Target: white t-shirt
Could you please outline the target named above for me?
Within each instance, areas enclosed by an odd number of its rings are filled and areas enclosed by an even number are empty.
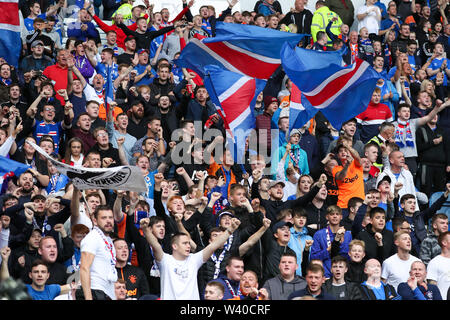
[[[190,254],[187,259],[181,261],[177,260],[171,255],[165,253],[162,259],[158,264],[161,274],[161,300],[200,300],[197,279],[197,274],[199,269],[203,263],[203,252],[201,251],[194,254]]]
[[[419,261],[421,260],[416,257],[410,255],[408,260],[401,260],[398,255],[399,254],[395,254],[385,260],[382,265],[382,270],[381,277],[386,279],[387,284],[391,285],[397,290],[398,285],[403,282],[406,282],[409,277],[409,273],[412,262]]]
[[[95,256],[90,269],[91,289],[101,290],[107,294],[110,298],[114,300],[116,299],[115,295],[114,284],[117,280],[117,273],[115,268],[116,252],[111,238],[104,235],[100,229],[94,228],[89,232],[81,242],[81,253],[86,252],[93,254]],[[105,241],[105,239],[108,243],[109,249]]]
[[[359,20],[358,27],[358,33],[364,26],[368,29],[369,34],[372,33],[378,34],[379,29],[380,27],[380,23],[378,19],[377,21],[377,13],[379,16],[381,20],[381,13],[380,9],[376,6],[370,5],[372,6],[368,6],[364,5],[364,6],[359,7],[357,11],[357,15],[365,13],[369,10],[375,7],[378,12],[378,13],[371,11],[365,18],[361,20]]]
[[[438,255],[429,262],[427,269],[427,279],[430,280],[436,281],[441,294],[443,300],[447,300],[447,292],[449,288],[450,284],[450,258],[443,257],[442,255]]]

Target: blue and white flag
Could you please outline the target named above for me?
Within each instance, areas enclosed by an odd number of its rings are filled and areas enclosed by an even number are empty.
[[[357,58],[355,63],[345,67],[342,60],[343,50],[331,52],[327,51],[322,52],[304,49],[285,43],[282,48],[281,53],[282,66],[288,76],[301,92],[303,110],[296,115],[307,111],[309,117],[320,111],[324,114],[334,128],[339,130],[343,122],[361,113],[367,108],[377,81],[381,76],[365,61]],[[296,127],[300,125],[302,121],[295,121]]]
[[[235,161],[241,161],[245,154],[245,143],[246,139],[255,127],[255,119],[251,105],[253,98],[259,94],[264,88],[265,81],[259,82],[253,78],[226,70],[224,70],[217,66],[211,65],[205,67],[206,74],[204,78],[204,84],[210,96],[211,101],[213,102],[224,121],[227,134],[227,142],[230,150],[234,157]]]
[[[193,70],[203,78],[205,74],[204,67],[207,65],[216,65],[223,69],[253,78],[260,79],[268,79],[281,64],[280,55],[280,51],[282,44],[286,42],[295,46],[305,35],[301,34],[294,34],[255,26],[218,22],[216,26],[216,37],[207,38],[200,40],[193,38],[182,51],[180,56],[176,63],[179,66]]]
[[[21,29],[19,15],[18,0],[2,0],[0,3],[0,57],[2,57],[11,65],[18,67],[18,63],[22,46],[20,34]]]

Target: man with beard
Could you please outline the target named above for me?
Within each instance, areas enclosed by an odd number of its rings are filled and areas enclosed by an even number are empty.
[[[116,252],[115,247],[110,236],[114,228],[114,220],[113,211],[107,206],[98,206],[95,211],[93,217],[94,228],[89,233],[81,242],[81,254],[80,277],[82,289],[76,290],[76,300],[115,300],[114,284],[118,279],[116,267]]]
[[[240,279],[239,288],[239,292],[240,294],[228,300],[268,300],[268,293],[267,289],[263,288],[259,289],[258,279],[256,273],[251,270],[246,270],[242,275]]]
[[[161,126],[163,130],[163,136],[165,141],[171,141],[171,133],[178,129],[178,125],[182,117],[181,110],[180,108],[175,108],[172,103],[168,95],[161,95],[158,100],[158,107],[155,111],[155,116],[161,117]]]
[[[136,157],[143,154],[142,146],[143,142],[146,138],[153,138],[158,144],[158,149],[161,154],[166,154],[166,143],[163,137],[163,131],[161,127],[161,118],[153,116],[148,119],[147,126],[147,132],[142,138],[138,139],[131,150],[133,157]]]
[[[147,131],[148,118],[144,118],[144,103],[139,100],[134,100],[130,108],[127,112],[128,118],[129,118],[128,125],[126,128],[126,132],[138,140],[145,136]]]
[[[209,98],[209,94],[204,86],[197,86],[194,90],[195,98],[190,100],[187,108],[187,113],[184,119],[188,119],[192,121],[202,121],[202,127],[205,127],[206,123],[210,123],[208,128],[211,127],[222,129],[223,127],[223,121],[218,114],[216,109],[212,103]]]
[[[139,298],[144,295],[149,293],[149,286],[145,275],[143,271],[140,267],[133,266],[128,264],[128,260],[130,252],[128,244],[124,239],[115,239],[113,243],[116,251],[116,265],[115,265],[118,276],[118,279],[122,279],[126,283],[127,296],[133,298]]]
[[[31,198],[39,193],[39,189],[35,186],[33,178],[33,174],[28,171],[23,173],[19,176],[18,183],[17,182],[18,187],[13,193],[19,200],[19,205],[31,201]]]

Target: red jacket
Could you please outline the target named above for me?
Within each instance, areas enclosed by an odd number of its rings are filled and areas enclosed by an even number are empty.
[[[93,18],[102,31],[107,32],[112,30],[116,32],[117,36],[117,45],[125,50],[125,46],[124,41],[126,37],[125,33],[118,27],[114,24],[110,26],[103,22],[98,16],[94,15]]]

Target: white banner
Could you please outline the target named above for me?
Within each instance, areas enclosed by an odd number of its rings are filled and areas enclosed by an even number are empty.
[[[34,143],[29,141],[24,142],[29,143],[33,148],[47,159],[53,163],[53,164],[60,173],[66,175],[79,190],[92,189],[109,189],[130,191],[137,192],[148,192],[147,187],[143,176],[140,169],[135,166],[123,166],[108,168],[87,168],[80,166],[71,166],[58,161],[49,156],[46,152]]]

